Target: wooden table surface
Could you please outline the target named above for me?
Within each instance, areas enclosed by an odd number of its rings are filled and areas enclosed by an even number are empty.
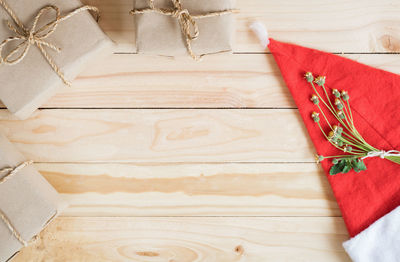
[[[350,261],[340,244],[348,237],[341,215],[330,188],[320,167],[314,163],[314,151],[293,101],[270,53],[260,48],[257,39],[248,31],[248,25],[256,19],[265,22],[273,38],[339,54],[376,67],[400,73],[400,2],[391,0],[330,1],[268,0],[238,0],[237,33],[234,54],[209,56],[199,64],[186,57],[180,58],[151,57],[135,54],[133,18],[127,13],[133,6],[132,0],[88,0],[84,2],[99,6],[102,11],[101,27],[118,43],[112,56],[83,72],[73,83],[73,87],[63,89],[27,121],[15,121],[5,109],[0,110],[0,128],[37,167],[48,180],[71,203],[68,209],[45,230],[35,244],[22,250],[13,261],[173,261]]]

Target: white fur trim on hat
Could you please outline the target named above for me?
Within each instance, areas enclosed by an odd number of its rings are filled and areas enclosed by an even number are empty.
[[[354,262],[400,262],[400,207],[397,208],[375,222],[365,230],[353,238],[343,243],[343,246]]]
[[[265,48],[269,45],[269,39],[268,32],[265,26],[260,22],[254,22],[251,26],[250,24],[250,28],[257,36],[262,46]]]

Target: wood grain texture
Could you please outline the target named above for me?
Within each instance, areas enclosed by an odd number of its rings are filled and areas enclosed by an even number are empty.
[[[193,164],[188,163],[176,164],[66,164],[62,163],[58,164],[41,163],[36,165],[38,169],[45,177],[65,198],[69,204],[69,208],[63,212],[63,216],[245,216],[340,216],[340,212],[325,176],[319,166],[313,163],[309,164]]]
[[[237,7],[242,11],[236,16],[237,22],[235,52],[266,52],[259,46],[255,37],[249,32],[248,27],[254,20],[259,20],[266,24],[272,37],[285,41],[294,42],[303,45],[321,49],[332,52],[400,52],[400,35],[399,31],[400,21],[398,14],[400,10],[400,3],[390,0],[375,1],[371,0],[349,1],[326,1],[314,0],[305,2],[296,0],[287,0],[283,2],[275,1],[255,0],[249,1],[237,0]],[[95,5],[100,8],[102,15],[100,25],[113,40],[118,43],[116,52],[122,52],[131,53],[136,51],[135,44],[135,37],[133,17],[128,14],[133,6],[133,0],[83,0],[84,3]]]
[[[161,58],[152,56],[130,55],[120,55],[112,55],[107,61],[85,71],[74,81],[73,87],[63,89],[47,103],[42,107],[85,108],[99,107],[104,108],[133,108],[206,107],[226,107],[230,108],[241,107],[269,107],[294,106],[279,74],[279,70],[270,56],[260,55],[216,55],[207,57],[201,62],[196,62],[186,58]]]
[[[31,118],[23,122],[11,119],[9,113],[5,110],[0,111],[0,129],[28,158],[38,162],[134,162],[138,163],[151,162],[314,162],[314,151],[303,126],[297,110],[288,109],[274,110],[191,110],[187,109],[163,110],[134,110],[128,109],[106,110],[45,110],[36,112]]]
[[[399,74],[400,64],[397,53],[400,49],[400,3],[391,0],[329,1],[268,1],[262,0],[238,1],[236,41],[233,55],[208,56],[199,64],[187,57],[171,58],[136,55],[134,20],[128,13],[134,0],[82,0],[86,4],[98,5],[102,14],[100,25],[116,43],[114,54],[81,73],[70,88],[63,89],[27,121],[17,121],[4,110],[0,110],[0,131],[6,134],[28,158],[39,161],[36,165],[43,174],[70,203],[70,207],[42,233],[40,241],[22,251],[14,261],[223,261],[349,261],[341,245],[348,237],[340,212],[324,174],[313,161],[314,150],[272,56],[262,49],[248,27],[255,19],[264,22],[273,38],[331,52],[350,53],[343,56]]]
[[[235,218],[59,218],[44,231],[36,244],[23,250],[14,261],[30,261],[34,258],[38,261],[135,261],[186,262],[203,261],[207,262],[216,261],[220,262],[245,261],[312,261],[341,262],[350,261],[340,244],[348,237],[341,218]]]
[[[239,52],[265,52],[257,44],[254,37],[248,30],[248,25],[255,20],[261,20],[267,27],[271,37],[283,41],[294,42],[298,44],[331,52],[400,52],[400,19],[398,15],[400,8],[400,2],[390,0],[376,1],[372,0],[350,1],[343,0],[337,1],[322,1],[318,0],[304,1],[293,0],[279,1],[268,1],[262,0],[242,1],[238,0],[238,7],[242,10],[238,17],[237,30],[237,45],[235,50]]]
[[[249,55],[239,54],[230,56],[222,55],[211,56],[204,59],[200,64],[185,58],[175,59],[118,54],[110,57],[96,66],[89,68],[78,77],[73,83],[73,87],[61,89],[59,93],[42,107],[47,108],[188,108],[293,108],[295,105],[285,85],[272,55],[256,54]],[[379,54],[357,55],[352,54],[345,57],[376,67],[396,73],[400,73],[400,61],[397,55]]]

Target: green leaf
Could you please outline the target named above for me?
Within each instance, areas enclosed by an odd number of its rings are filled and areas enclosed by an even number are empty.
[[[357,161],[357,168],[362,171],[368,170],[367,169],[367,168],[365,164],[362,160],[358,160],[360,161]]]
[[[330,170],[330,175],[335,175],[339,173],[341,173],[345,166],[345,164],[344,160],[340,160],[337,164],[333,165]]]
[[[358,166],[358,162],[356,158],[353,158],[351,162],[351,166],[352,165],[354,171],[358,173],[359,172],[361,171]]]
[[[340,170],[337,163],[335,166],[334,164],[331,168],[329,173],[331,174],[329,175],[335,175],[341,172],[341,168]]]
[[[345,174],[349,172],[353,169],[356,173],[363,171],[367,169],[363,161],[359,159],[355,158],[342,158],[335,164],[331,167],[330,171],[330,175],[335,175],[341,173]]]
[[[346,164],[342,171],[343,174],[345,174],[349,172],[352,168],[351,164],[347,164],[347,166]]]

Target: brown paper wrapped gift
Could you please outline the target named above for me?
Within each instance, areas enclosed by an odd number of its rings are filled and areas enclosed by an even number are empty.
[[[45,38],[39,40],[42,46],[55,66],[60,70],[59,75],[40,49],[34,39],[29,37],[35,19],[41,10],[47,6],[52,5],[59,9],[61,17],[82,6],[80,0],[0,0],[3,4],[8,6],[26,30],[25,34],[28,40],[20,47],[19,51],[9,58],[9,61],[21,55],[27,43],[29,43],[29,49],[21,61],[15,64],[9,64],[4,61],[14,48],[21,43],[24,39],[16,39],[7,43],[2,49],[0,63],[0,99],[12,113],[21,119],[26,118],[55,93],[57,89],[61,87],[68,88],[60,76],[61,73],[67,81],[73,80],[82,69],[86,63],[99,55],[101,51],[111,52],[112,43],[99,27],[92,15],[87,11],[80,12],[67,19],[60,21],[53,32]],[[11,25],[24,34],[23,28],[16,23],[4,6],[0,5],[0,43],[7,39],[18,35],[9,28],[6,21],[10,21]],[[48,32],[51,28],[41,31],[45,25],[56,20],[56,9],[50,7],[40,15],[37,25],[32,31],[39,37]],[[52,47],[60,48],[60,52],[56,52]],[[53,46],[46,45],[45,42]]]
[[[228,52],[232,50],[232,46],[235,28],[234,21],[235,6],[236,0],[135,0],[135,9],[130,12],[135,15],[136,27],[136,42],[138,53],[171,56],[176,56],[190,53],[193,58],[197,59],[203,55],[222,52]],[[195,38],[189,42],[190,46],[188,47],[187,39]],[[196,35],[196,26],[198,30]],[[184,31],[186,27],[188,31]]]
[[[65,203],[61,199],[56,191],[18,151],[4,136],[0,135],[0,174],[0,262],[6,261],[27,244],[57,215]]]

